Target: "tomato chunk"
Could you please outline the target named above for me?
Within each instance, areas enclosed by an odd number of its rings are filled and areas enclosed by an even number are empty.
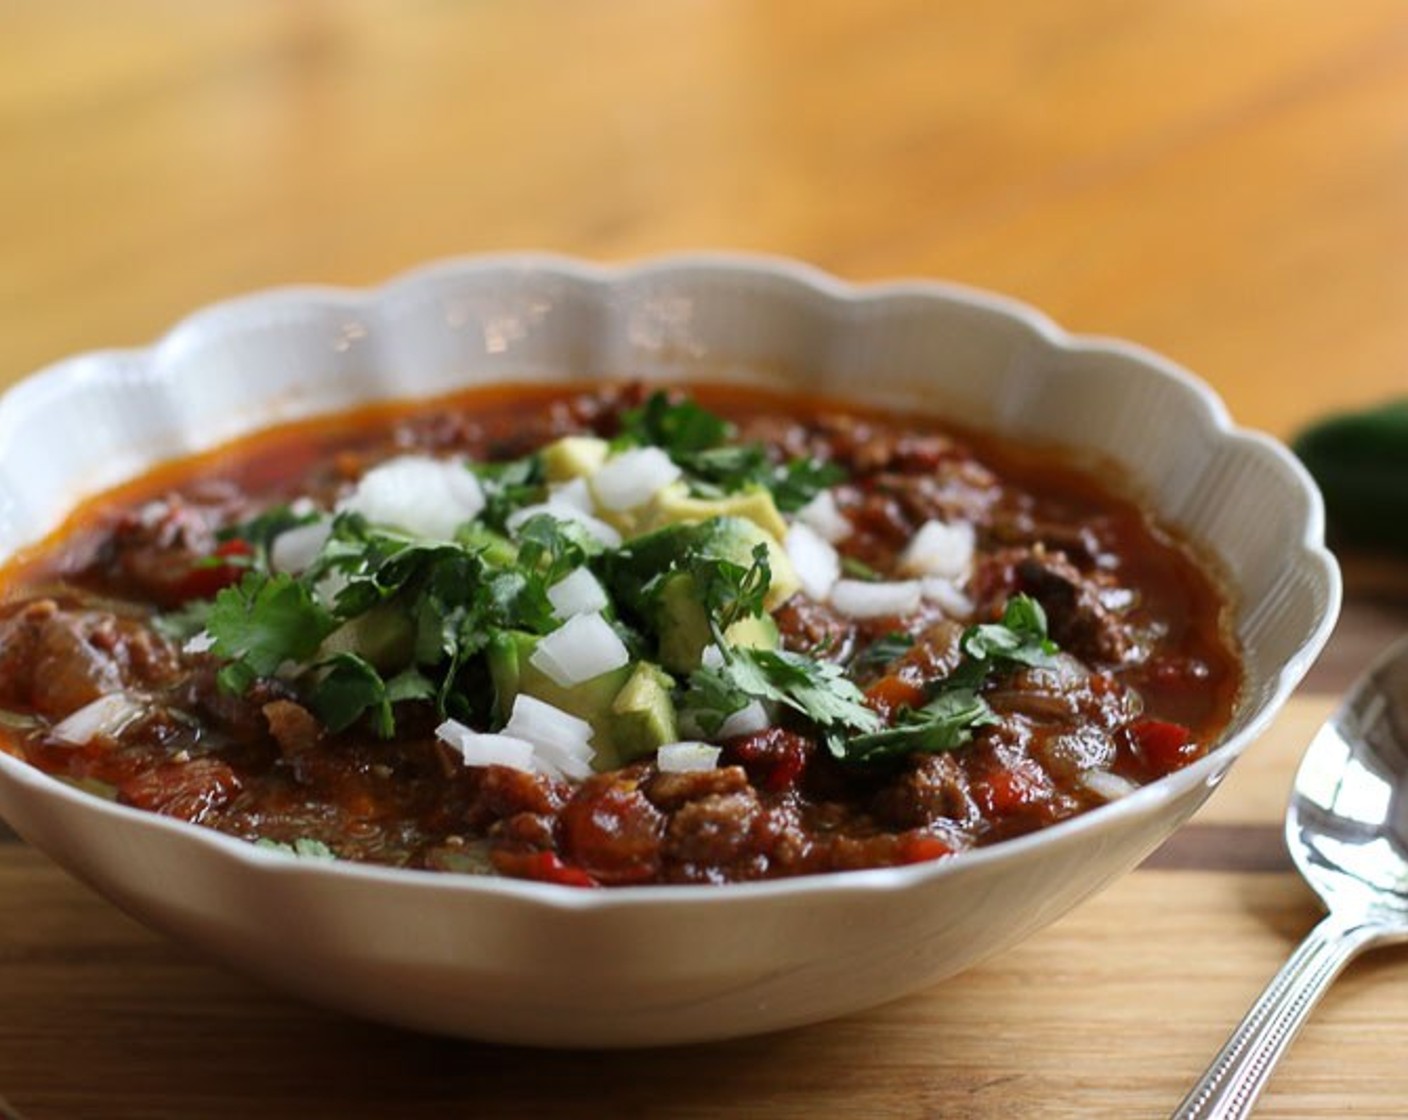
[[[880,678],[867,688],[865,694],[867,704],[887,720],[893,717],[895,713],[904,708],[917,708],[926,701],[926,691],[923,684],[898,674],[892,674]]]
[[[600,882],[618,884],[649,881],[658,873],[665,819],[632,781],[608,774],[588,778],[559,816],[559,841],[564,854]]]
[[[904,863],[928,862],[953,854],[953,848],[943,840],[931,833],[915,831],[901,835],[898,851],[900,861]]]
[[[581,888],[594,888],[601,885],[587,871],[566,863],[554,853],[546,851],[526,852],[497,850],[492,853],[491,858],[496,868],[504,874],[519,878]]]
[[[254,554],[253,546],[241,539],[233,538],[220,544],[211,555],[193,563],[187,574],[176,583],[172,590],[173,597],[181,602],[212,597],[224,588],[238,581],[248,567],[248,558]]]
[[[1178,724],[1147,718],[1134,721],[1129,728],[1135,752],[1150,770],[1157,775],[1163,775],[1186,766],[1204,753],[1204,746],[1197,742],[1188,728]]]
[[[760,732],[735,738],[726,743],[728,761],[742,764],[754,782],[771,792],[782,792],[794,787],[805,771],[812,749],[812,743],[806,737],[785,729],[773,727]]]

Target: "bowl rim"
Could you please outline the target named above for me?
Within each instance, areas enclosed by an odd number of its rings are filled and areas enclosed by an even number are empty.
[[[1201,784],[1215,785],[1232,761],[1265,731],[1324,646],[1338,618],[1343,587],[1337,561],[1325,544],[1324,501],[1306,469],[1285,446],[1267,434],[1235,425],[1218,393],[1183,366],[1137,343],[1102,335],[1070,332],[1045,313],[1016,298],[947,280],[917,278],[850,282],[803,261],[763,253],[713,250],[673,253],[608,264],[552,252],[530,251],[453,256],[406,269],[380,284],[362,287],[315,284],[282,285],[213,302],[183,317],[148,345],[86,351],[40,367],[0,394],[0,442],[25,413],[67,387],[64,382],[104,375],[115,365],[151,365],[217,326],[277,310],[329,306],[365,313],[415,287],[489,274],[560,277],[601,289],[656,278],[688,279],[692,274],[777,279],[822,296],[832,307],[910,299],[984,310],[1013,322],[1052,349],[1066,355],[1103,354],[1122,356],[1182,390],[1198,404],[1204,422],[1220,441],[1238,443],[1270,457],[1304,499],[1304,522],[1297,554],[1321,576],[1326,594],[1323,610],[1292,656],[1279,667],[1265,700],[1236,731],[1202,758],[1119,799],[1030,833],[944,859],[894,867],[832,872],[740,883],[631,885],[592,890],[552,883],[293,857],[208,828],[95,797],[1,750],[0,774],[41,797],[49,797],[146,829],[156,829],[257,874],[342,880],[349,884],[504,897],[558,912],[595,912],[664,904],[674,907],[762,900],[832,892],[872,894],[900,892],[1023,858],[1030,851],[1095,836],[1134,816],[1152,816]]]

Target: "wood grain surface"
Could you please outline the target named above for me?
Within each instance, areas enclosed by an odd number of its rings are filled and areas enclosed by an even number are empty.
[[[910,0],[611,0],[574,4],[537,0],[0,0],[0,386],[78,349],[142,344],[206,301],[290,281],[368,284],[434,256],[539,247],[613,261],[687,248],[739,248],[799,256],[855,280],[932,275],[1018,295],[1077,330],[1130,337],[1172,356],[1212,382],[1240,422],[1287,437],[1315,416],[1408,392],[1408,13],[1400,0],[1025,0],[997,6]],[[1297,698],[1198,817],[1140,870],[1022,946],[928,992],[847,1020],[749,1042],[638,1054],[544,1054],[419,1037],[320,1012],[216,968],[126,919],[14,839],[0,840],[0,1093],[28,1118],[399,1116],[1139,1117],[1166,1115],[1317,912],[1279,847],[1279,818],[1297,755],[1336,693],[1408,619],[1408,563],[1353,556],[1341,631]],[[1384,951],[1355,965],[1332,992],[1272,1083],[1261,1116],[1408,1116],[1408,951]]]

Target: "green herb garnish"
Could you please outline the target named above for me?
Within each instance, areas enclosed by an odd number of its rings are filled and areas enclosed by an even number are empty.
[[[1046,617],[1038,601],[1022,594],[1009,599],[1000,622],[970,626],[958,641],[964,658],[953,672],[929,687],[930,698],[920,707],[901,711],[891,726],[847,739],[828,739],[833,755],[848,762],[869,762],[917,752],[938,752],[956,749],[971,741],[975,729],[994,723],[997,719],[979,691],[994,674],[1021,666],[1049,666],[1058,647],[1048,638]]]
[[[683,706],[692,712],[704,731],[714,735],[727,717],[756,699],[780,703],[805,716],[830,735],[873,731],[879,727],[879,716],[865,704],[863,693],[845,676],[842,666],[789,651],[734,647],[725,650],[722,665],[697,669],[691,674]]]
[[[261,838],[255,841],[255,846],[267,850],[275,851],[297,858],[328,861],[333,861],[339,857],[322,841],[310,838],[299,838],[290,843],[285,843],[267,838]]]
[[[690,490],[699,497],[715,498],[753,488],[769,490],[779,511],[792,512],[802,507],[822,490],[845,480],[846,474],[839,464],[801,457],[777,465],[760,443],[727,443],[736,430],[725,420],[689,399],[672,403],[664,392],[657,391],[640,407],[623,415],[620,440],[660,447],[687,473]]]
[[[307,662],[315,654],[324,638],[335,628],[335,620],[302,583],[287,574],[270,575],[251,570],[239,582],[218,592],[206,623],[213,639],[212,651],[229,661],[219,672],[220,685],[234,692],[243,693],[256,679],[271,675],[286,662]]]

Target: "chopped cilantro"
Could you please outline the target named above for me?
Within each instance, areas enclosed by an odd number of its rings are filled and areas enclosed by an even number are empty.
[[[853,557],[842,554],[841,559],[841,568],[844,575],[851,578],[871,582],[879,582],[885,578],[872,567]]]
[[[536,569],[547,586],[551,586],[570,572],[603,551],[603,545],[578,521],[558,518],[549,513],[533,515],[518,528],[517,533],[520,563],[527,569]]]
[[[845,480],[847,476],[845,470],[837,463],[809,458],[797,458],[773,469],[770,477],[762,481],[772,492],[777,507],[784,512],[793,512],[803,507],[820,492]]]
[[[758,486],[770,491],[778,508],[784,512],[796,511],[822,490],[843,481],[847,474],[838,464],[807,458],[793,459],[781,464],[774,463],[763,446],[757,443],[726,443],[735,430],[728,422],[688,399],[672,403],[664,392],[655,392],[641,407],[623,414],[621,438],[631,442],[659,446],[687,473],[690,490],[699,497],[716,498]]]
[[[431,699],[436,693],[435,685],[413,666],[386,680],[372,665],[358,654],[340,653],[323,664],[324,674],[312,691],[311,700],[316,713],[330,731],[336,733],[350,726],[365,713],[371,712],[374,729],[384,738],[389,738],[394,732],[393,704],[401,701]]]
[[[473,463],[469,467],[477,477],[485,494],[486,506],[479,518],[490,527],[502,531],[508,516],[521,507],[541,501],[546,491],[546,475],[541,457],[535,454],[522,458],[499,463]]]
[[[903,712],[893,725],[884,729],[850,738],[842,743],[832,740],[834,753],[840,748],[838,756],[852,762],[864,762],[917,752],[933,753],[955,749],[971,740],[974,728],[994,722],[995,718],[988,704],[969,688],[940,692],[936,698],[920,708]]]
[[[967,656],[979,661],[1008,661],[1036,667],[1048,666],[1058,649],[1048,636],[1046,615],[1039,602],[1028,595],[1020,594],[1009,599],[1000,623],[975,625],[969,628],[962,637],[960,647]]]
[[[275,538],[287,531],[316,521],[320,516],[315,510],[297,514],[287,504],[281,504],[269,508],[248,520],[225,527],[217,535],[221,541],[239,540],[253,547],[255,560],[254,566],[267,571],[270,566],[270,551]],[[220,558],[216,562],[227,563],[229,558]]]
[[[865,648],[852,662],[852,670],[859,671],[885,667],[912,648],[915,640],[913,636],[903,632],[896,631],[884,635]]]
[[[725,719],[753,699],[772,700],[791,708],[829,732],[873,731],[879,728],[879,716],[865,704],[863,695],[836,663],[817,660],[790,651],[741,648],[724,648],[725,662],[716,668],[702,667],[691,674],[685,702],[707,734],[714,734]]]
[[[255,841],[255,846],[267,850],[275,851],[297,858],[331,861],[339,858],[323,841],[301,837],[288,844],[267,838],[261,838]]]
[[[207,599],[193,599],[179,607],[153,616],[151,621],[154,629],[169,640],[179,643],[183,643],[206,628],[213,605],[212,601]]]
[[[231,691],[242,692],[257,678],[270,675],[286,662],[306,662],[314,656],[324,638],[335,628],[335,620],[303,584],[285,573],[271,576],[249,571],[239,583],[221,590],[216,596],[207,621],[215,653],[230,660],[220,673],[221,684]]]
[[[656,391],[640,407],[626,411],[621,418],[621,436],[639,443],[661,447],[674,458],[678,455],[703,451],[718,447],[728,439],[732,429],[727,421],[687,398],[673,402],[665,391]]]
[[[928,702],[917,708],[901,710],[891,726],[846,739],[831,737],[827,742],[834,756],[848,762],[870,762],[917,752],[937,752],[955,749],[970,741],[975,729],[995,722],[995,717],[979,690],[995,673],[1019,666],[1047,666],[1058,649],[1047,635],[1047,621],[1039,602],[1025,595],[1016,595],[1007,604],[1000,622],[970,626],[959,639],[963,660],[949,675],[930,685]]]
[[[763,613],[764,600],[771,583],[768,545],[759,542],[752,551],[752,563],[746,567],[721,557],[694,554],[686,557],[682,566],[693,578],[696,592],[705,608],[715,641],[722,644],[724,632],[738,620]]]

